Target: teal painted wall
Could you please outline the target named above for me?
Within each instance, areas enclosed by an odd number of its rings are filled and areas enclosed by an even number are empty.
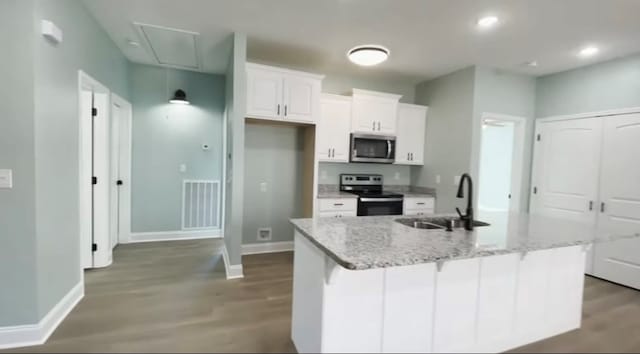
[[[536,92],[536,118],[552,116],[571,114],[640,106],[640,55],[636,54],[622,58],[538,78]]]
[[[226,94],[226,115],[227,143],[226,181],[224,237],[225,246],[228,253],[228,260],[231,265],[241,264],[241,248],[243,233],[244,170],[245,122],[246,100],[246,34],[234,33],[231,39],[233,43],[233,48],[226,74],[227,84],[225,88]]]
[[[525,129],[525,139],[524,143],[522,181],[520,191],[520,211],[528,211],[529,197],[530,170],[531,166],[534,128],[536,89],[536,79],[530,76],[506,72],[498,69],[475,66],[474,95],[473,103],[474,107],[472,143],[470,172],[474,179],[480,183],[480,160],[482,125],[482,114],[486,112],[526,118]],[[476,201],[478,194],[479,188],[476,188]]]
[[[169,69],[139,64],[131,64],[130,74],[133,110],[132,181],[132,232],[156,232],[181,230],[182,183],[184,179],[222,180],[223,138],[223,116],[225,104],[225,78],[221,75],[206,74],[189,71]],[[191,105],[174,105],[167,102],[175,90],[180,88],[186,92]],[[210,146],[210,150],[205,151],[200,147],[204,142]],[[186,165],[186,172],[180,172],[179,168],[181,164]]]
[[[2,81],[0,88],[0,121],[2,125],[0,132],[0,169],[13,169],[13,189],[0,189],[0,283],[3,287],[0,291],[0,327],[23,324],[36,323],[38,319],[37,292],[36,245],[35,210],[35,157],[33,107],[34,99],[33,44],[34,40],[33,31],[34,2],[29,0],[2,0],[0,4],[0,41],[3,45],[3,51],[0,57],[0,77]]]
[[[302,217],[303,170],[304,156],[304,129],[294,126],[284,126],[252,123],[245,126],[245,168],[243,244],[258,243],[257,232],[259,228],[272,228],[272,242],[287,241],[293,241],[293,228],[288,219]],[[261,183],[266,183],[266,191],[261,190]]]
[[[36,178],[36,211],[38,282],[38,310],[40,319],[74,286],[80,281],[78,181],[78,148],[79,144],[77,107],[78,103],[78,70],[84,71],[124,98],[129,98],[128,79],[128,61],[80,1],[60,0],[56,1],[36,0],[34,29],[35,43],[35,128]],[[41,36],[39,30],[42,18],[52,21],[64,32],[64,41],[58,45],[53,45]]]
[[[435,188],[437,195],[436,208],[438,212],[451,212],[459,203],[455,197],[457,186],[454,182],[454,177],[468,171],[470,167],[472,146],[472,126],[475,72],[474,67],[470,67],[420,84],[416,88],[416,103],[429,106],[425,136],[425,165],[418,167],[413,167],[411,180],[413,185]],[[441,180],[440,184],[436,183],[436,178],[439,174]]]
[[[0,93],[9,100],[1,105],[3,123],[0,144],[11,143],[9,155],[0,154],[0,166],[14,169],[15,189],[0,192],[0,218],[10,217],[9,222],[2,222],[2,244],[0,262],[0,281],[4,284],[0,297],[0,326],[33,324],[46,315],[81,279],[79,243],[78,168],[78,70],[83,70],[109,87],[122,97],[129,98],[128,81],[128,62],[86,9],[81,2],[70,0],[49,1],[41,0],[2,1],[0,19],[6,52],[2,55],[3,86],[13,91]],[[40,27],[42,18],[52,21],[64,32],[64,42],[54,45],[41,36]],[[14,276],[8,273],[9,269],[21,269]]]

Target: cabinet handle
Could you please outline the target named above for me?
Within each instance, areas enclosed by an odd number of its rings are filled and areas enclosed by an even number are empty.
[[[381,129],[381,124],[382,123],[378,122],[378,131],[382,130]]]
[[[423,202],[418,202],[415,204],[420,205],[425,205],[425,203]]]
[[[410,153],[407,153],[407,160],[410,160]]]
[[[589,211],[592,211],[593,209],[593,201],[589,201]]]
[[[328,156],[330,159],[331,155],[331,150],[329,147],[328,152]]]
[[[413,161],[413,153],[410,153],[410,160]]]
[[[332,151],[332,157],[335,157],[335,148],[333,148]]]
[[[376,129],[375,125],[376,123],[374,120],[372,130],[375,131]]]
[[[342,206],[345,204],[341,203],[334,203],[334,206]]]
[[[280,104],[278,104],[277,107],[277,115],[280,115]]]
[[[284,108],[284,115],[286,118],[287,114],[287,111],[288,105],[285,105]]]
[[[605,211],[605,203],[603,202],[601,202],[601,206],[600,211],[604,213]]]

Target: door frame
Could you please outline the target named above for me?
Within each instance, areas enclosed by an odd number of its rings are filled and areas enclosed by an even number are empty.
[[[117,244],[130,242],[131,226],[131,187],[132,155],[132,117],[133,115],[131,103],[114,93],[111,93],[111,106],[118,106],[125,111],[125,115],[117,123],[111,109],[111,145],[111,166],[119,165],[117,169],[111,167],[111,196],[119,195],[117,210],[117,214],[110,215],[111,221],[117,216],[119,221],[117,230],[110,230],[111,233],[115,232]],[[123,186],[117,187],[117,180],[123,180]]]
[[[524,171],[524,159],[527,122],[527,118],[519,116],[515,116],[489,112],[482,112],[480,124],[486,119],[508,122],[514,124],[514,141],[511,168],[511,200],[509,206],[510,212],[520,212],[520,207],[522,195],[522,190]],[[480,158],[482,155],[482,144],[484,137],[484,133],[480,130],[478,142],[479,159],[478,166],[478,186],[480,186],[480,167],[481,169]],[[476,209],[479,205],[479,198],[476,198]]]
[[[78,117],[77,127],[78,131],[78,189],[79,193],[78,200],[79,209],[78,207],[79,220],[78,225],[79,243],[80,269],[81,279],[85,279],[83,269],[104,266],[110,264],[111,254],[109,247],[102,247],[96,252],[92,252],[90,246],[94,242],[93,235],[84,233],[82,220],[91,220],[92,229],[94,222],[91,209],[87,209],[83,210],[81,207],[83,198],[86,198],[86,181],[83,181],[86,174],[86,169],[92,167],[92,161],[86,161],[83,157],[83,142],[87,139],[83,135],[83,119],[87,118],[82,113],[83,106],[82,95],[83,91],[91,91],[93,94],[98,93],[107,97],[107,102],[111,91],[104,85],[83,71],[78,69],[78,85],[77,89],[78,105],[77,117]],[[99,257],[102,261],[96,264],[95,259],[98,252],[101,252]],[[109,106],[107,103],[107,112],[106,116],[109,120]],[[88,198],[92,201],[92,196]],[[91,170],[89,175],[92,175]]]

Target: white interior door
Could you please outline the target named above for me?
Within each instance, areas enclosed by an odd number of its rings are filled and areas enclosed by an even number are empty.
[[[539,123],[536,136],[532,183],[533,193],[531,200],[531,212],[544,214],[549,216],[569,219],[596,224],[596,206],[598,190],[602,125],[599,118],[582,119]]]
[[[93,267],[103,267],[111,264],[112,258],[112,250],[110,246],[110,171],[110,134],[109,93],[94,92],[94,107],[98,113],[93,116],[93,158],[92,167],[94,180],[93,189],[93,242],[96,246],[93,252]]]
[[[81,260],[82,268],[84,269],[93,267],[93,255],[92,251],[93,236],[92,213],[93,203],[92,192],[93,188],[91,183],[92,173],[91,165],[92,161],[92,121],[91,114],[93,106],[93,92],[90,88],[82,87],[80,91],[79,120],[80,140],[80,162],[79,185],[80,183],[79,200],[80,240]]]
[[[132,108],[129,102],[112,93],[111,102],[111,174],[109,183],[110,193],[110,244],[111,250],[120,242],[128,242],[130,227],[130,171],[131,149],[131,122]]]
[[[631,232],[640,233],[640,113],[602,118],[604,125],[600,192],[600,213],[598,221],[600,227],[613,232]],[[595,246],[594,275],[628,286],[640,289],[640,240],[632,239],[609,243],[599,244]]]

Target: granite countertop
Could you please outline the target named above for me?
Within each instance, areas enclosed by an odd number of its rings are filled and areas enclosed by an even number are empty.
[[[330,218],[296,219],[291,221],[297,230],[344,268],[355,270],[401,266],[442,261],[473,258],[504,254],[525,252],[569,246],[611,241],[624,238],[640,237],[638,232],[621,231],[617,233],[600,230],[590,225],[537,215],[488,212],[480,212],[476,219],[490,223],[490,226],[478,227],[473,231],[458,229],[454,231],[417,229],[398,223],[396,219],[410,217],[396,216],[381,216]],[[436,216],[453,216],[449,214]]]
[[[322,191],[324,192],[319,192],[317,198],[322,199],[356,199],[359,197],[355,194],[346,192],[336,191]]]

